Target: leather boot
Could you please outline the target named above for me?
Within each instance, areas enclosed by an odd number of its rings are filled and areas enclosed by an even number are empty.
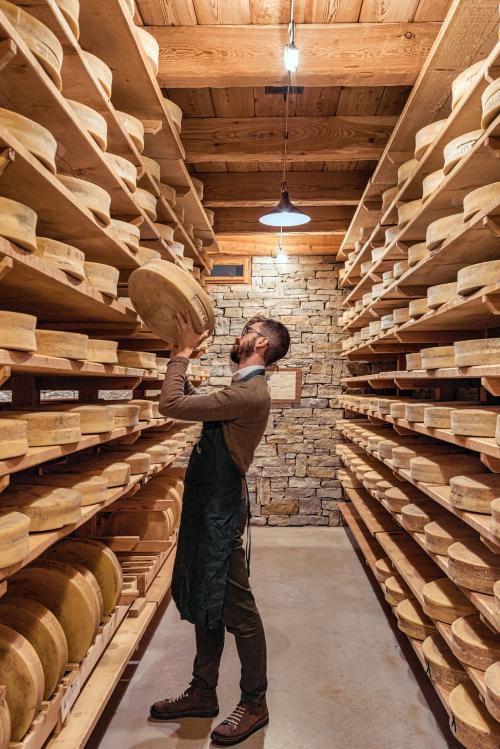
[[[220,724],[215,728],[210,737],[215,744],[227,746],[239,743],[269,723],[269,716],[266,701],[261,703],[247,702],[240,702],[231,714]]]
[[[150,714],[153,719],[166,721],[189,717],[201,717],[205,718],[218,716],[219,710],[218,702],[216,694],[207,696],[203,694],[191,685],[187,690],[177,697],[160,701],[153,704],[150,709]]]

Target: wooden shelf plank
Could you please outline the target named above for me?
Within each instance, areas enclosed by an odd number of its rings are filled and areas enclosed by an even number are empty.
[[[362,518],[366,526],[372,535],[382,532],[401,532],[400,528],[387,512],[370,501],[367,501],[367,496],[365,491],[359,491],[355,489],[350,489],[345,491],[349,498]]]
[[[58,357],[46,356],[34,353],[28,353],[3,349],[0,349],[0,367],[9,365],[12,373],[19,372],[36,375],[53,376],[115,378],[128,378],[135,379],[140,378],[151,384],[162,382],[156,374],[152,375],[150,370],[141,369],[83,361],[76,361]]]
[[[427,381],[454,379],[490,378],[491,379],[500,378],[500,365],[476,365],[468,367],[454,367],[429,370],[415,370],[411,371],[401,370],[386,371],[375,374],[370,374],[341,378],[340,382],[348,387],[366,385],[376,387],[382,387],[390,388],[395,387],[395,380],[402,381],[406,380],[411,381],[415,380],[423,388],[427,387]]]

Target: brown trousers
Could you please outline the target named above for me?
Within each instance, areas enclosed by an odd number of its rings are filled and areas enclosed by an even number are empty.
[[[242,497],[242,505],[233,543],[220,625],[217,629],[209,630],[196,626],[196,639],[197,653],[194,663],[192,685],[205,694],[213,693],[218,684],[219,668],[225,640],[225,630],[234,635],[241,666],[241,702],[259,702],[264,701],[267,687],[267,663],[265,635],[260,615],[250,587],[243,544],[243,537],[247,516],[246,499]]]

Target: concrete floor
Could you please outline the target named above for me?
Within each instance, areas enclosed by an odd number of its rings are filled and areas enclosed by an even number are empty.
[[[247,749],[428,749],[458,748],[448,729],[446,715],[405,637],[391,627],[393,618],[377,599],[380,590],[365,574],[364,565],[343,528],[253,528],[253,586],[266,628],[269,654],[269,693],[270,725],[246,741]],[[221,716],[213,720],[190,719],[169,724],[147,722],[148,708],[153,701],[182,692],[189,682],[194,644],[192,626],[180,620],[172,602],[160,611],[137,658],[128,668],[87,746],[91,749],[197,749],[210,746],[209,732],[238,702],[239,665],[233,638],[228,636],[222,663],[219,693]],[[402,650],[410,657],[410,666]]]

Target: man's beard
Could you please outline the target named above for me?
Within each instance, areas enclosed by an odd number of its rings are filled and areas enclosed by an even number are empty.
[[[239,364],[242,358],[246,358],[251,355],[254,351],[255,341],[250,341],[247,343],[234,344],[231,350],[230,355],[230,360],[236,364]]]

